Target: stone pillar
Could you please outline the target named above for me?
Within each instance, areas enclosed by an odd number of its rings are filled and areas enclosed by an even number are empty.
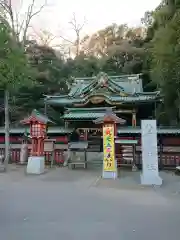
[[[146,185],[162,185],[162,180],[159,175],[158,157],[157,142],[157,133],[156,120],[143,120],[141,121],[142,149],[142,169],[141,180],[141,184]]]
[[[20,159],[20,164],[25,164],[28,160],[28,145],[27,141],[23,141],[21,146]]]

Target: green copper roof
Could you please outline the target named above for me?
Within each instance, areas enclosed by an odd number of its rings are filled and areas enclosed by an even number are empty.
[[[107,83],[107,87],[109,87],[115,91],[120,92],[118,91],[123,91],[129,93],[139,92],[143,92],[142,83],[142,79],[140,78],[140,74],[125,75],[115,76],[109,76],[105,73],[104,72],[100,72],[98,75],[90,78],[75,78],[74,83],[76,83],[74,86],[73,85],[69,94],[72,96],[81,94],[89,90],[95,89],[93,88],[96,87],[100,86],[103,82],[103,81]],[[81,88],[78,87],[81,86]]]
[[[87,120],[91,119],[92,120],[96,119],[100,117],[103,117],[105,115],[106,111],[107,108],[103,107],[99,108],[68,108],[65,113],[63,117],[63,119],[82,119]]]
[[[63,118],[66,119],[95,119],[101,117],[105,116],[104,115],[104,113],[99,113],[91,112],[87,113],[89,112],[85,113],[72,113],[64,114]]]
[[[49,122],[53,123],[47,116],[42,114],[38,111],[35,109],[34,109],[31,114],[32,115],[30,115],[21,121],[21,123],[26,124],[27,124],[34,118],[43,123],[47,124]]]
[[[123,103],[121,104],[125,103],[148,102],[156,101],[158,98],[158,94],[148,95],[141,95],[136,94],[132,96],[124,96],[124,97],[116,95],[112,96],[104,95],[105,94],[100,94],[96,95],[92,94],[91,95],[81,98],[74,98],[76,99],[70,98],[52,98],[48,100],[48,102],[51,106],[51,104],[55,106],[56,105],[67,105],[71,106],[74,104],[85,104],[91,97],[102,96],[104,97],[106,102],[111,102],[115,104],[119,102]]]
[[[88,78],[80,78],[74,79],[74,82],[68,95],[60,96],[46,96],[46,100],[48,104],[52,105],[71,106],[78,104],[87,104],[93,96],[94,97],[98,96],[104,97],[106,102],[111,105],[119,103],[144,102],[150,102],[155,101],[160,98],[159,92],[143,92],[142,84],[142,80],[139,74],[133,75],[112,76],[108,76],[108,75],[104,73],[99,73],[96,77]]]

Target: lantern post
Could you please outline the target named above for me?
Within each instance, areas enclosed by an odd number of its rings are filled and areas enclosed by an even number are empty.
[[[46,132],[47,127],[47,123],[51,121],[45,116],[41,114],[36,110],[33,110],[31,115],[27,118],[21,121],[22,124],[30,125],[31,150],[31,153],[28,159],[27,169],[27,173],[34,174],[39,174],[44,173],[45,166],[44,147],[44,139],[45,139],[47,135],[47,130]]]
[[[117,166],[117,162],[115,158],[115,139],[117,135],[117,123],[122,124],[126,123],[125,122],[125,120],[118,117],[113,113],[111,108],[108,108],[107,111],[103,117],[99,118],[94,121],[97,124],[102,124],[103,132],[103,170],[102,177],[106,179],[115,179],[118,177]]]

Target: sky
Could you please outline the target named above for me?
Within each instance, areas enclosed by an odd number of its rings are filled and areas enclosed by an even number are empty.
[[[96,0],[63,0],[48,0],[48,5],[33,21],[33,26],[36,30],[40,29],[44,29],[49,31],[57,35],[63,35],[64,37],[73,39],[75,37],[73,32],[68,23],[71,19],[74,12],[78,22],[83,23],[85,17],[85,25],[83,29],[82,35],[90,34],[113,23],[121,24],[126,23],[133,26],[140,24],[140,20],[143,16],[146,11],[155,9],[162,0]],[[28,3],[33,0],[24,0],[23,7],[24,10],[27,9]],[[46,0],[36,0],[36,7],[38,10],[38,6]],[[14,0],[16,3],[23,0]]]

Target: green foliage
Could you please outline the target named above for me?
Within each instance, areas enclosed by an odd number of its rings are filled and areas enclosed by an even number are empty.
[[[27,41],[25,47],[25,51],[18,45],[16,45],[17,54],[14,49],[13,53],[16,60],[16,70],[12,70],[13,63],[8,61],[9,67],[14,75],[10,78],[8,75],[9,69],[4,74],[6,81],[12,79],[14,86],[10,83],[10,87],[14,89],[19,81],[18,93],[15,96],[14,102],[11,102],[12,109],[17,109],[11,113],[11,120],[16,122],[33,109],[35,108],[43,111],[44,105],[43,100],[45,94],[51,95],[56,94],[66,94],[68,91],[68,87],[71,83],[73,77],[90,77],[96,75],[101,71],[103,71],[110,75],[117,75],[123,73],[140,73],[142,70],[142,65],[144,57],[144,48],[142,48],[143,40],[140,33],[142,29],[133,29],[129,28],[125,25],[119,25],[114,24],[99,31],[93,35],[89,41],[88,37],[81,42],[82,47],[82,51],[78,56],[73,59],[64,60],[60,54],[50,47],[39,45],[34,41]],[[30,67],[30,70],[35,69],[34,81],[36,81],[36,85],[29,87],[28,83],[23,85],[21,80],[27,76],[27,66]],[[51,109],[48,108],[48,112],[53,118],[57,114]],[[13,81],[16,79],[16,73],[18,73],[17,80]],[[126,35],[125,39],[122,38]]]
[[[179,45],[180,39],[180,34],[179,25],[180,17],[179,2],[176,6],[177,1],[168,1],[168,3],[160,6],[153,15],[154,17],[154,26],[157,25],[154,31],[154,35],[151,42],[149,46],[149,51],[151,54],[150,68],[152,80],[161,91],[164,97],[164,100],[160,109],[160,111],[164,113],[165,118],[171,123],[173,121],[180,122],[180,80],[180,71],[179,73],[180,65],[180,49]]]
[[[26,49],[26,53],[30,62],[32,67],[33,66],[37,68],[38,73],[36,79],[38,83],[39,86],[41,86],[41,92],[45,94],[49,93],[50,94],[51,94],[58,91],[61,92],[66,92],[67,90],[66,82],[65,82],[63,74],[64,61],[62,60],[61,56],[59,57],[56,56],[56,52],[50,47],[46,46],[41,46],[36,43],[32,43],[30,41]]]
[[[20,44],[16,42],[11,34],[10,28],[4,24],[2,22],[0,25],[0,80],[0,88],[1,90],[5,90],[5,89],[12,93],[13,92],[19,90],[19,87],[20,89],[22,85],[28,85],[32,83],[30,79],[31,79],[30,70],[24,51]]]
[[[65,63],[65,67],[68,71],[69,72],[68,74],[69,78],[70,76],[77,77],[90,77],[99,73],[99,70],[100,68],[98,59],[93,56],[87,56],[83,53],[81,53],[81,54],[74,59],[75,60],[70,59]]]
[[[87,36],[81,41],[80,45],[81,53],[73,59],[64,59],[64,56],[47,45],[43,46],[34,41],[27,41],[24,49],[19,42],[18,44],[14,39],[8,26],[4,26],[0,30],[0,90],[8,89],[11,94],[10,105],[10,109],[16,109],[11,112],[11,121],[17,121],[21,119],[35,108],[42,111],[44,107],[44,95],[63,94],[68,93],[68,87],[71,83],[73,77],[90,77],[98,74],[99,72],[104,71],[109,75],[113,75],[137,73],[142,73],[147,85],[146,89],[153,91],[154,87],[162,90],[165,97],[164,105],[161,111],[165,111],[165,107],[169,104],[174,104],[178,105],[178,86],[177,75],[179,50],[177,42],[180,40],[176,37],[178,30],[174,21],[171,27],[167,25],[174,17],[175,9],[173,3],[170,8],[161,4],[155,12],[147,12],[143,20],[146,27],[148,27],[147,38],[144,39],[144,28],[130,28],[126,25],[121,25],[113,24],[105,28],[98,31],[91,36]],[[48,113],[54,118],[59,117],[59,112],[48,108]],[[150,85],[150,75],[154,81]],[[172,67],[177,65],[176,72]],[[169,88],[173,93],[173,97],[168,89]],[[176,109],[172,115],[176,116]],[[173,80],[176,84],[172,85]],[[164,33],[166,37],[163,37]]]

